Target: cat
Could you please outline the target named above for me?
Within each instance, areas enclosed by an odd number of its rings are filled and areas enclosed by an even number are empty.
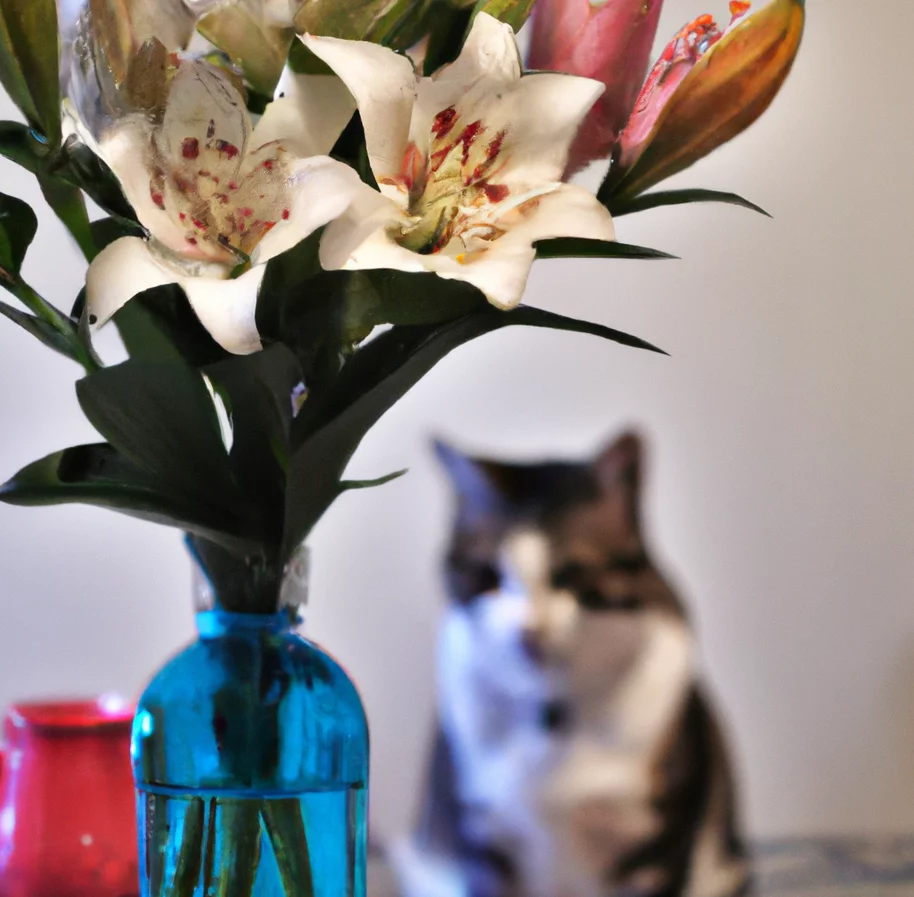
[[[750,870],[740,835],[726,746],[694,670],[695,640],[682,603],[652,561],[644,542],[641,523],[643,448],[639,436],[626,432],[588,463],[515,464],[469,457],[440,442],[435,448],[457,493],[457,509],[444,571],[450,603],[441,623],[438,650],[438,725],[420,823],[413,839],[392,852],[404,897],[740,897],[750,892]]]

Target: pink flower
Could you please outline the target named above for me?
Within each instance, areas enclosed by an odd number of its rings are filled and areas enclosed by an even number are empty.
[[[602,3],[591,0],[537,0],[533,21],[533,36],[527,67],[536,70],[561,71],[602,81],[607,89],[597,101],[580,129],[571,149],[566,174],[570,175],[597,159],[608,157],[627,120],[647,71],[663,0],[606,0]]]

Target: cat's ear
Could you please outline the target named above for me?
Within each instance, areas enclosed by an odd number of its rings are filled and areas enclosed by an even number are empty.
[[[460,497],[481,509],[490,507],[498,499],[498,491],[491,479],[486,464],[466,455],[439,439],[434,439],[433,444],[436,455],[447,473],[455,490]]]
[[[644,450],[641,437],[633,431],[628,431],[619,436],[599,453],[595,461],[594,466],[599,484],[606,494],[618,499],[622,502],[627,519],[634,530],[638,530],[641,492],[643,480]]]

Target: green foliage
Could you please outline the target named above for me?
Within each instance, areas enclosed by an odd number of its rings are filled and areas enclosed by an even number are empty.
[[[14,197],[3,195],[0,199],[0,278],[6,283],[14,283],[18,278],[27,251],[37,232],[37,219],[31,207],[25,202]]]
[[[219,495],[230,499],[238,494],[223,441],[214,403],[199,372],[188,365],[136,358],[98,371],[77,383],[77,396],[84,414],[100,434],[124,456],[168,485],[205,500],[217,500]]]
[[[151,288],[138,294],[115,314],[113,320],[131,357],[155,362],[170,361],[198,367],[215,363],[230,357],[229,353],[216,343],[194,313],[182,289],[175,284]]]
[[[90,261],[99,253],[92,232],[82,191],[72,185],[44,173],[39,173],[38,180],[45,200],[73,236],[85,258]]]
[[[649,260],[675,259],[673,255],[657,250],[618,242],[576,237],[562,237],[537,241],[534,245],[537,252],[537,257],[547,259],[576,257],[597,258],[623,258]]]
[[[353,40],[364,40],[388,46],[396,50],[406,50],[418,42],[428,27],[429,12],[434,0],[334,0],[334,3],[307,3],[301,6],[295,20],[296,32]]]
[[[440,360],[467,342],[508,326],[529,326],[589,334],[635,348],[660,351],[636,337],[599,325],[524,306],[507,313],[494,309],[479,290],[465,282],[398,270],[324,271],[318,258],[320,231],[268,263],[260,290],[256,318],[264,349],[249,356],[233,356],[214,341],[177,285],[155,287],[137,295],[113,317],[130,360],[102,369],[88,342],[82,291],[69,317],[45,301],[21,277],[21,266],[37,229],[36,217],[26,203],[0,194],[0,282],[26,309],[0,302],[0,314],[87,369],[76,388],[80,406],[106,442],[64,449],[24,468],[0,488],[1,501],[23,505],[80,502],[183,528],[226,606],[259,612],[272,610],[284,565],[336,498],[346,491],[379,486],[406,473],[401,470],[373,480],[345,480],[347,465],[368,430]],[[75,141],[43,143],[27,125],[0,121],[0,153],[36,175],[45,198],[90,260],[116,239],[144,234],[112,173],[88,148]],[[518,27],[529,11],[530,0],[481,0],[477,4],[424,0],[419,4],[395,0],[373,24],[373,38],[394,48],[430,29],[426,72],[455,59],[474,14],[483,9]],[[671,258],[666,253],[622,243],[561,237],[536,243],[538,257]],[[355,168],[367,184],[377,187],[368,162],[360,117],[356,114],[333,149],[333,155]],[[36,80],[36,92],[20,94],[33,127],[41,123],[43,87]],[[9,56],[0,38],[0,76],[14,78],[24,70],[26,56]],[[640,207],[714,198],[706,190],[700,198],[656,194],[627,202]],[[89,224],[84,195],[93,199],[110,217]],[[297,40],[290,55],[298,66],[310,67],[312,60]],[[0,14],[25,9],[21,0],[0,0]],[[28,53],[45,53],[39,41]]]
[[[679,189],[681,190],[659,191],[645,193],[629,199],[610,196],[598,196],[606,205],[613,216],[617,217],[659,207],[693,203],[711,202],[736,205],[759,213],[767,217],[771,217],[764,209],[734,193],[703,189]]]
[[[27,314],[5,303],[0,303],[0,314],[20,326],[47,346],[82,365],[90,372],[98,365],[90,350],[82,343],[75,323],[62,312],[42,298],[21,276],[21,266],[37,230],[37,219],[30,205],[16,198],[0,193],[0,286],[12,293],[31,314]]]
[[[41,132],[50,150],[59,146],[61,135],[56,0],[0,0],[0,81],[33,128]]]
[[[506,314],[488,306],[443,323],[397,326],[379,335],[360,349],[343,368],[333,385],[321,396],[311,396],[296,419],[292,431],[293,454],[289,465],[283,556],[291,554],[344,488],[341,475],[362,439],[381,416],[446,355],[468,341],[507,326],[522,325],[593,334],[625,345],[657,351],[653,346],[637,338],[597,324],[572,319],[537,309],[522,307]]]
[[[58,150],[50,151],[48,146],[38,141],[30,128],[18,122],[2,121],[0,125],[0,154],[19,165],[36,176],[45,199],[73,236],[84,255],[90,261],[106,244],[100,245],[95,238],[95,226],[89,224],[83,193],[91,198],[125,227],[137,231],[136,215],[125,198],[115,177],[108,167],[86,147],[71,140]]]
[[[484,12],[512,26],[515,32],[519,31],[532,12],[535,0],[478,0],[474,10],[474,15],[480,12]]]
[[[147,470],[133,463],[109,444],[102,443],[72,447],[52,454],[23,468],[11,479],[0,487],[0,500],[10,504],[32,507],[70,503],[87,504],[109,509],[152,522],[178,527],[224,546],[233,552],[257,551],[258,544],[247,535],[247,520],[234,516],[230,509],[215,507],[179,489],[172,489]]]
[[[461,7],[453,5],[446,0],[434,0],[430,21],[429,35],[423,67],[423,74],[430,76],[442,66],[454,61],[459,54],[473,17],[474,8],[472,4],[468,7]]]

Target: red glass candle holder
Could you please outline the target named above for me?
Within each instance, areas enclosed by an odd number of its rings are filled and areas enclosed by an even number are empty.
[[[132,709],[122,702],[103,698],[96,700],[16,704],[8,710],[4,723],[5,745],[0,783],[0,897],[131,897],[138,893],[137,844],[133,785],[129,751]]]

